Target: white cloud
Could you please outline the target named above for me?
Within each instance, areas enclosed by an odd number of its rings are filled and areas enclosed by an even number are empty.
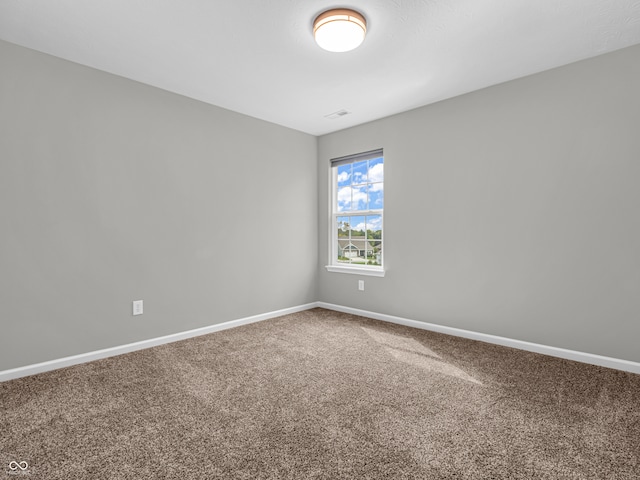
[[[357,208],[361,201],[366,206],[367,195],[364,189],[347,187],[341,187],[338,191],[337,199],[340,206],[345,207]]]
[[[380,230],[382,227],[382,218],[380,217],[367,217],[367,226],[369,230]]]
[[[382,163],[378,163],[369,169],[369,177],[368,181],[372,183],[375,182],[382,182],[383,180],[383,176],[384,164]]]
[[[365,182],[365,174],[361,172],[354,172],[354,178],[353,183],[356,184],[361,184]]]
[[[382,227],[382,221],[381,217],[377,216],[373,217],[367,217],[365,226],[365,222],[361,222],[355,226],[352,227],[353,230],[358,230],[363,231],[366,229],[375,231],[376,230],[380,230]]]
[[[350,202],[351,200],[351,187],[341,187],[338,191],[337,197],[338,201],[339,204],[344,205]]]
[[[363,222],[360,223],[352,227],[352,229],[357,231],[361,231],[365,229],[365,223]]]
[[[342,182],[341,183],[346,181],[350,178],[350,174],[348,172],[344,171],[340,173],[337,178],[338,182]]]

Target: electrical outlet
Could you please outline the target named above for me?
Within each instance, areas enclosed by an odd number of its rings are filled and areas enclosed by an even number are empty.
[[[364,291],[364,280],[359,280],[358,283],[358,290],[360,291]]]
[[[142,315],[143,313],[143,300],[136,300],[138,301],[133,301],[133,315]]]

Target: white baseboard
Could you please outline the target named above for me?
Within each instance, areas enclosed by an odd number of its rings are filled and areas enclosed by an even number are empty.
[[[316,302],[257,315],[178,333],[142,341],[62,358],[3,371],[0,371],[0,382],[45,372],[118,355],[190,338],[253,323],[318,307]]]
[[[640,374],[640,363],[560,348],[517,340],[450,327],[402,318],[390,315],[377,313],[323,302],[317,302],[318,307],[356,315],[411,327],[485,342],[566,359],[594,365],[616,369],[633,373]]]
[[[640,363],[522,341],[419,321],[322,302],[315,302],[235,320],[165,336],[124,345],[67,357],[8,370],[0,371],[0,382],[66,367],[148,348],[265,320],[318,307],[402,325],[490,343],[581,362],[640,374]]]

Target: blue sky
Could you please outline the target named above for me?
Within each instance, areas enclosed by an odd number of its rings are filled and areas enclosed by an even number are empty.
[[[373,210],[382,209],[384,205],[384,187],[382,182],[384,177],[383,158],[380,158],[338,166],[337,177],[338,184],[337,199],[337,212],[347,214],[359,210]],[[382,226],[382,217],[379,215],[353,216],[350,221],[353,230],[380,230]],[[349,220],[342,217],[343,221]]]

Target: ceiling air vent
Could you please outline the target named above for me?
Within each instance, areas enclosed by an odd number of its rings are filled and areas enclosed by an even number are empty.
[[[331,119],[335,119],[349,114],[352,113],[347,111],[343,109],[327,115],[325,115],[325,118]]]

